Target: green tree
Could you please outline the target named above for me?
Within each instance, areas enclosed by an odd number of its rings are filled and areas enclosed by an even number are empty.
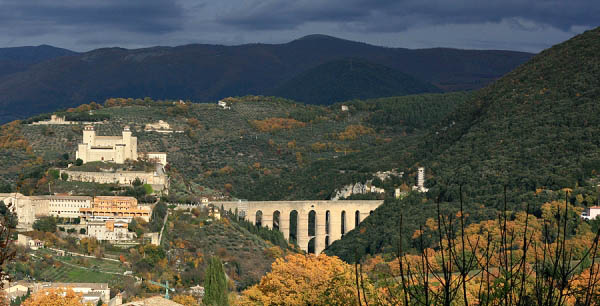
[[[52,170],[48,170],[48,174],[51,179],[53,180],[57,180],[59,177],[59,173],[60,173],[59,171],[55,169],[50,169]]]
[[[81,166],[83,164],[83,160],[79,158],[77,160],[76,158],[75,165],[76,166]]]
[[[227,283],[222,263],[218,257],[213,256],[211,258],[206,271],[204,284],[205,288],[205,295],[203,299],[203,303],[207,305],[228,305],[228,300],[227,293],[228,295]]]
[[[143,183],[139,178],[135,178],[135,179],[131,184],[135,187],[142,186],[143,184]]]
[[[67,181],[68,179],[68,174],[65,172],[64,171],[61,175],[61,179],[64,181]]]
[[[37,220],[33,223],[33,229],[40,231],[47,232],[56,232],[57,228],[56,223],[57,225],[57,222],[55,218],[50,216],[51,217],[43,217]]]
[[[81,228],[79,232],[80,232],[80,234],[84,235],[86,233],[86,229],[85,228]]]
[[[0,217],[4,218],[5,223],[8,227],[12,229],[16,228],[18,221],[16,214],[7,207],[3,201],[0,201]]]
[[[8,193],[12,192],[12,190],[11,185],[5,182],[0,182],[0,193]]]
[[[153,193],[153,189],[151,185],[149,184],[144,184],[143,187],[146,195],[149,195]]]

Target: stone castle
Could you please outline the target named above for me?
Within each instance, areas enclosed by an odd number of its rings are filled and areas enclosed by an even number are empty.
[[[138,156],[137,149],[137,137],[133,137],[129,127],[125,126],[121,136],[97,136],[93,126],[89,125],[84,128],[83,135],[83,143],[79,144],[76,154],[76,158],[81,159],[84,163],[96,161],[110,161],[118,164],[122,164],[127,160],[137,160]]]

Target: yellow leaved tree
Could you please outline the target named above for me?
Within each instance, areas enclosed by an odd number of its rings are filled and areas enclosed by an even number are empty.
[[[71,289],[64,290],[62,289],[48,289],[39,291],[34,294],[29,298],[23,302],[22,306],[82,306],[81,299],[81,294],[76,293]]]
[[[337,257],[331,257],[321,254],[317,256],[311,255],[292,254],[282,258],[278,258],[272,265],[272,271],[264,276],[259,283],[244,291],[240,300],[236,301],[241,305],[253,305],[257,304],[270,305],[358,305],[355,273],[353,267],[345,263]],[[372,285],[365,283],[365,291],[370,298],[374,292]]]

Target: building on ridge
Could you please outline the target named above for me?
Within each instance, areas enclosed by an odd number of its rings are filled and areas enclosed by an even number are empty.
[[[110,161],[118,164],[122,164],[127,160],[137,160],[138,156],[137,149],[137,137],[133,137],[129,126],[125,126],[121,136],[97,136],[93,126],[89,125],[83,129],[83,139],[82,143],[78,145],[78,149],[76,153],[76,158],[81,159],[84,163],[96,161]]]

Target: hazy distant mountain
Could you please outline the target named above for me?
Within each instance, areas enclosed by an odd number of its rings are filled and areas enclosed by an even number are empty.
[[[74,52],[69,50],[46,45],[42,45],[38,46],[15,47],[7,48],[0,48],[0,78],[13,73],[25,70],[34,64],[47,60],[63,56],[77,54]]]
[[[270,93],[285,82],[321,64],[334,60],[352,58],[360,58],[376,64],[386,66],[424,81],[430,82],[445,90],[457,90],[478,88],[501,76],[530,58],[533,54],[510,51],[478,51],[446,49],[429,49],[415,50],[381,47],[320,35],[312,35],[284,44],[251,44],[235,46],[207,45],[189,45],[174,47],[158,47],[130,50],[119,48],[106,48],[47,60],[34,65],[25,70],[6,76],[0,80],[0,121],[23,117],[92,101],[101,102],[110,97],[151,97],[157,99],[190,99],[196,101],[209,101],[228,96]]]
[[[348,60],[336,60],[322,64],[286,82],[274,92],[274,95],[288,98],[298,101],[314,104],[328,104],[355,99],[364,99],[382,97],[386,97],[429,92],[442,92],[439,88],[427,82],[419,80],[411,76],[394,69],[362,60],[346,59]]]

